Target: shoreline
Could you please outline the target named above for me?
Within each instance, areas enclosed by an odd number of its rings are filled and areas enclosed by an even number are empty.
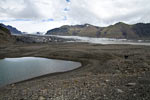
[[[82,64],[81,62],[78,63],[81,63],[81,64],[82,65],[77,68],[72,70],[61,72],[55,72],[47,74],[44,75],[31,78],[20,81],[11,83],[3,86],[0,86],[0,89],[11,85],[18,84],[25,82],[31,81],[34,80],[39,79],[50,76],[60,75],[66,73],[78,70],[82,67],[84,67],[88,64]],[[62,60],[67,61],[65,59]],[[76,62],[78,61],[74,61],[72,62]],[[49,59],[51,58],[46,58]],[[57,60],[58,60],[58,59],[54,59]],[[61,59],[59,59],[59,60],[60,60]],[[84,63],[85,63],[85,62],[84,61]]]

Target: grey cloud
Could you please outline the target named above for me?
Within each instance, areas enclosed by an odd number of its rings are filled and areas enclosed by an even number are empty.
[[[38,12],[38,8],[33,4],[35,3],[32,3],[28,0],[24,0],[25,5],[24,9],[23,9],[20,11],[16,13],[12,13],[10,14],[14,17],[21,18],[38,18],[42,17],[39,11]]]
[[[6,8],[8,9],[4,8],[0,8],[0,13],[2,13],[6,15],[11,18],[22,18],[37,19],[42,17],[42,16],[39,11],[35,4],[32,2],[30,1],[32,0],[22,0],[24,1],[22,5],[23,7],[24,5],[24,8],[18,11],[15,9],[14,9]],[[17,2],[17,0],[14,1]],[[6,2],[5,0],[4,2]]]
[[[70,12],[68,12],[68,18],[69,16],[72,20],[77,22],[78,23],[88,23],[96,25],[109,25],[118,22],[122,21],[130,24],[131,23],[146,22],[150,22],[150,5],[149,7],[150,1],[148,0],[128,0],[124,1],[120,0],[106,0],[106,1],[111,3],[107,3],[112,5],[106,5],[106,10],[104,9],[106,13],[111,13],[111,11],[115,11],[114,12],[110,17],[105,17],[97,16],[94,12],[93,14],[92,9],[88,9],[88,7],[81,7],[80,5],[76,6],[71,6],[70,8]],[[113,8],[111,9],[107,9],[107,6],[112,6]],[[86,4],[86,2],[83,2],[81,3]],[[96,13],[101,13],[103,16],[103,13],[99,12]],[[104,2],[101,0],[101,4],[102,3]],[[126,11],[128,12],[124,12],[124,10]],[[119,14],[117,13],[122,12]],[[101,7],[98,8],[101,9]]]
[[[131,23],[134,24],[132,23],[145,22],[149,22],[150,14],[150,12],[146,11],[143,10],[145,9],[140,9],[142,10],[133,11],[135,12],[128,13],[124,15],[116,16],[110,18],[102,19],[103,21],[103,23],[105,23],[109,25],[110,24],[120,22],[122,21],[127,23]]]
[[[10,14],[14,17],[21,18],[33,18],[38,19],[36,18],[41,18],[42,16],[39,11],[35,4],[33,3],[29,0],[24,0],[24,4],[25,6],[22,10],[18,12],[13,14],[13,13]]]
[[[77,7],[73,9],[68,12],[68,16],[73,20],[80,24],[88,23],[92,23],[93,24],[98,22],[99,20],[100,22],[100,18],[92,12],[87,9],[83,8],[77,8]]]

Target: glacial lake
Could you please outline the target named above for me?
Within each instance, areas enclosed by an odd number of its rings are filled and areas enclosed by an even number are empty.
[[[29,79],[40,76],[52,73],[59,72],[63,72],[72,70],[77,68],[81,66],[81,63],[77,62],[61,60],[57,60],[44,58],[36,57],[22,57],[20,58],[9,58],[1,59],[0,62],[0,86],[2,86],[13,83]]]

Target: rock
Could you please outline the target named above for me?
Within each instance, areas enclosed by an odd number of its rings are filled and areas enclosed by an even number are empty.
[[[127,59],[128,59],[128,55],[125,55],[124,58]]]
[[[135,83],[129,83],[125,86],[135,86],[137,84]]]
[[[109,82],[111,80],[106,79],[105,82]]]
[[[124,91],[120,89],[117,89],[118,94],[119,93],[123,93]]]
[[[47,100],[42,96],[41,96],[37,99],[40,100]]]

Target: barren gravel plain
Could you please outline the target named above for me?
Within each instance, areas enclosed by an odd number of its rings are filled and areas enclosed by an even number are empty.
[[[59,59],[75,61],[81,62],[83,64],[80,68],[67,72],[50,74],[16,83],[5,86],[0,88],[0,100],[150,100],[150,46],[126,45],[102,45],[98,44],[78,43],[60,43],[38,44],[25,44],[17,43],[19,44],[7,45],[0,45],[0,58],[2,59],[8,57],[41,57],[55,59]]]

